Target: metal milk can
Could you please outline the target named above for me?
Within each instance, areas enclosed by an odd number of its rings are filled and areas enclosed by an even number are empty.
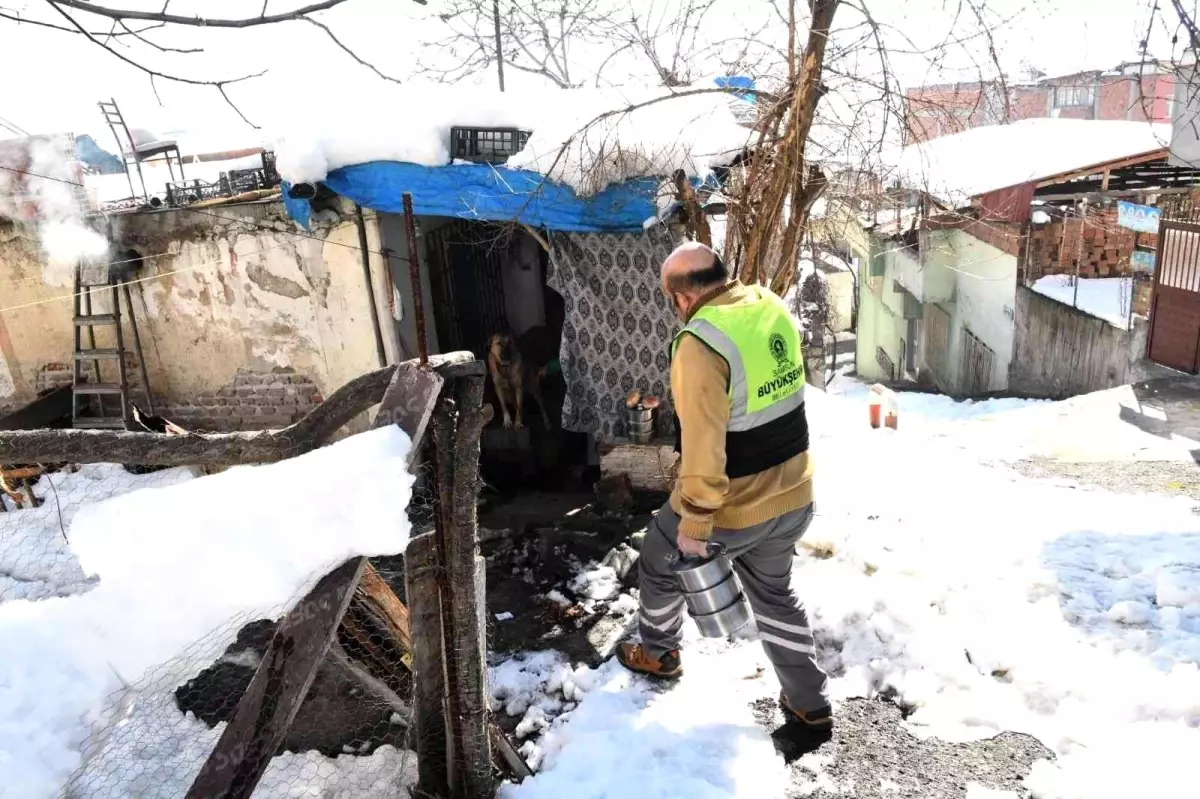
[[[747,624],[751,618],[751,611],[731,562],[725,554],[724,545],[710,541],[708,558],[680,558],[673,566],[676,581],[683,593],[688,610],[703,636],[716,638],[729,636]]]

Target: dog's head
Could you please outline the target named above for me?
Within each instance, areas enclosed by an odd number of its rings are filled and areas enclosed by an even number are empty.
[[[498,363],[507,363],[513,361],[517,354],[516,344],[512,336],[507,333],[498,333],[493,334],[489,342],[489,352]]]

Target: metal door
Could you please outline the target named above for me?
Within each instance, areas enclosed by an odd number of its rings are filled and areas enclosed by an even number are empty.
[[[1147,356],[1152,361],[1171,368],[1194,374],[1200,373],[1200,224],[1168,220],[1163,220],[1160,225],[1151,309]]]

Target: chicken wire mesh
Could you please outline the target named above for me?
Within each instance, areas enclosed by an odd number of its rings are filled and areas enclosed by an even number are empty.
[[[80,593],[89,589],[95,581],[85,575],[69,545],[69,530],[74,517],[83,507],[143,488],[171,485],[200,475],[194,468],[175,468],[135,473],[113,464],[89,464],[62,468],[31,466],[4,469],[4,485],[0,493],[0,571],[0,603],[18,599],[37,600]]]
[[[242,699],[288,606],[283,605],[261,613],[237,616],[138,678],[118,674],[124,685],[88,723],[90,731],[80,743],[81,765],[61,791],[67,797],[180,797],[186,794]],[[417,766],[412,739],[411,662],[394,624],[360,587],[353,599],[289,729],[253,796],[402,797],[416,781]],[[18,600],[36,601],[89,592],[98,582],[86,574],[70,548],[71,523],[88,506],[144,488],[168,486],[203,475],[199,468],[129,469],[113,464],[88,465],[25,469],[17,479],[8,467],[0,502],[0,603]],[[399,554],[374,560],[375,575],[398,599],[404,596],[404,558]],[[416,531],[432,524],[434,496],[427,480],[420,480],[409,510]]]
[[[61,794],[70,798],[100,797],[150,799],[185,796],[209,758],[261,665],[285,612],[302,610],[303,598],[265,613],[236,616],[112,696],[82,745],[82,763]],[[367,601],[360,587],[338,629],[333,643],[319,664],[306,695],[252,795],[256,797],[401,797],[416,782],[417,766],[411,743],[411,680],[404,662],[404,651]],[[264,745],[260,737],[252,740],[234,757]]]
[[[311,686],[252,795],[261,796],[367,797],[441,794],[447,767],[443,758],[423,761],[424,771],[434,775],[429,793],[417,790],[417,751],[444,751],[446,728],[429,725],[421,733],[425,747],[415,737],[412,660],[404,627],[359,587],[337,629],[335,640],[315,670]],[[186,795],[237,710],[289,605],[235,617],[137,678],[113,672],[123,685],[86,723],[90,731],[79,742],[80,764],[61,791],[67,797],[161,797]],[[87,592],[97,583],[86,575],[70,549],[72,519],[87,506],[143,488],[165,486],[204,475],[201,468],[129,469],[111,464],[40,468],[26,480],[5,480],[0,501],[0,602],[43,599]],[[427,446],[407,510],[414,536],[432,530],[439,509],[436,460]],[[374,559],[372,572],[393,599],[405,600],[405,558],[399,553]],[[472,655],[448,639],[446,649],[451,661]],[[491,762],[486,758],[471,768],[492,775]],[[442,483],[456,478],[443,462]],[[433,570],[443,580],[445,570],[439,563]]]

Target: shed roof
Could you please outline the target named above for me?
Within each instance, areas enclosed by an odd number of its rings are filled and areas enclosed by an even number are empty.
[[[1037,118],[1008,124],[979,127],[894,151],[883,159],[886,167],[903,185],[923,191],[931,196],[956,207],[969,205],[972,198],[1000,189],[1035,182],[1127,161],[1131,158],[1165,152],[1171,140],[1171,125],[1136,122]]]

